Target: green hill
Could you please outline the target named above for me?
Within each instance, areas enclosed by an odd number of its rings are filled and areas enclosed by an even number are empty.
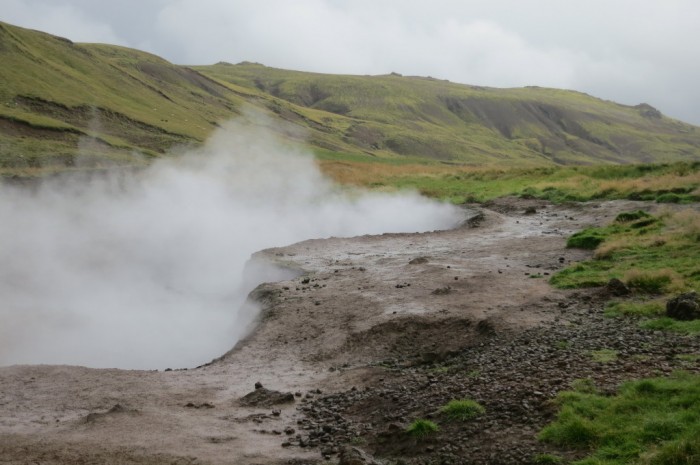
[[[336,133],[337,138],[373,154],[389,153],[477,164],[506,162],[529,163],[583,164],[603,162],[619,163],[688,160],[700,156],[700,133],[697,128],[663,116],[649,105],[625,106],[602,100],[577,92],[533,87],[510,89],[500,89],[469,86],[430,78],[406,77],[395,74],[384,76],[337,76],[280,70],[249,63],[234,65],[222,63],[212,66],[195,67],[201,72],[219,80],[261,91],[300,106],[334,114],[326,118],[325,131]]]
[[[241,113],[246,104],[265,110],[272,116],[304,128],[305,142],[323,157],[378,158],[477,165],[530,165],[659,162],[700,159],[700,129],[664,116],[648,105],[624,106],[576,92],[538,88],[500,89],[469,86],[429,78],[388,76],[342,76],[287,71],[250,63],[189,67],[175,65],[148,53],[117,46],[94,44],[77,44],[62,38],[0,22],[0,171],[6,175],[27,175],[66,169],[143,163],[176,147],[200,144],[220,123]]]

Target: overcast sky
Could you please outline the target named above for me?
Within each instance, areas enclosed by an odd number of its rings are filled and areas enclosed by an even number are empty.
[[[152,52],[178,64],[210,64],[220,61],[235,63],[246,60],[282,68],[332,73],[426,75],[463,83],[499,87],[533,85],[573,89],[625,104],[650,103],[667,115],[700,125],[700,5],[697,0],[429,0],[1,0],[0,20],[46,31],[78,41],[120,44]]]

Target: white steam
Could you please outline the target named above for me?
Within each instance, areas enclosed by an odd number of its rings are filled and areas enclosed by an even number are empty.
[[[87,178],[68,177],[43,183],[36,189],[0,186],[0,365],[23,363],[77,364],[95,367],[152,368],[196,366],[224,353],[240,338],[247,322],[238,314],[248,288],[242,286],[244,265],[254,251],[313,238],[391,232],[414,232],[453,227],[460,218],[455,208],[412,195],[344,194],[323,177],[310,156],[276,142],[270,132],[237,121],[216,132],[202,149],[181,157],[163,160],[140,172]]]

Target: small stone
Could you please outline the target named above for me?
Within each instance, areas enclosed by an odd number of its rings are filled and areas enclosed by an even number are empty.
[[[254,386],[255,390],[263,388],[263,386],[260,382],[256,382]]]
[[[625,283],[620,280],[616,278],[612,278],[606,285],[606,290],[611,294],[617,296],[622,296],[629,295],[631,291]]]

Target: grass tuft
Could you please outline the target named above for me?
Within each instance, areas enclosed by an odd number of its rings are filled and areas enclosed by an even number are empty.
[[[406,428],[406,432],[410,435],[414,437],[419,439],[423,439],[436,433],[439,431],[438,425],[432,421],[424,419],[417,419]]]
[[[578,248],[592,250],[599,246],[606,238],[607,234],[599,228],[590,228],[573,234],[567,241],[567,248]]]
[[[665,269],[647,270],[631,269],[625,272],[623,280],[631,289],[648,294],[661,294],[681,290],[685,287],[682,277],[672,269],[664,268]]]
[[[453,400],[441,408],[440,412],[446,415],[450,420],[465,421],[476,417],[484,413],[485,411],[484,407],[477,402],[470,399],[463,399],[461,400]]]
[[[651,218],[651,215],[641,210],[638,210],[633,212],[625,212],[621,213],[616,217],[615,222],[621,223],[625,223],[642,219]]]

